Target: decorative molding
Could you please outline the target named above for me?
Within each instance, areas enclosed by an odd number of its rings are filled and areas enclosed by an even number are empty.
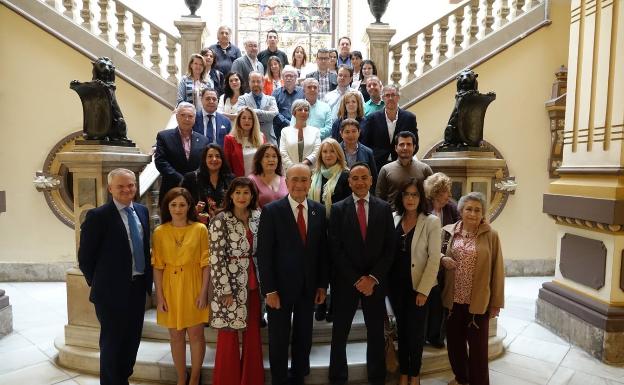
[[[51,281],[60,282],[66,280],[66,271],[76,265],[76,262],[33,263],[0,262],[0,282],[32,282]]]
[[[60,178],[56,175],[46,175],[41,172],[36,172],[33,183],[38,192],[55,190],[59,188],[61,183]]]
[[[549,174],[551,178],[559,178],[558,168],[562,165],[564,136],[566,99],[567,91],[567,68],[562,65],[556,73],[556,80],[552,83],[551,99],[546,101],[545,105],[549,115],[550,123],[549,128],[551,139],[551,147],[548,165]]]
[[[605,280],[607,251],[606,247],[602,241],[572,234],[566,233],[561,239],[559,266],[562,276],[575,282],[597,290],[604,288]]]
[[[623,231],[624,225],[615,225],[604,223],[597,222],[593,221],[583,220],[577,218],[560,216],[548,214],[551,219],[555,220],[556,224],[563,225],[573,225],[592,230],[599,230],[607,232],[616,233]]]
[[[603,199],[588,197],[553,194],[547,193],[543,195],[543,212],[552,216],[572,219],[574,223],[587,226],[587,222],[607,225],[611,231],[620,231],[624,226],[624,200]],[[571,223],[567,219],[564,221]]]

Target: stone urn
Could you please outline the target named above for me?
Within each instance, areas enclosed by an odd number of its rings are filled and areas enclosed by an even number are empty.
[[[202,3],[202,0],[184,0],[186,5],[189,9],[191,13],[191,14],[187,16],[191,17],[199,17],[199,16],[195,14],[195,13]]]
[[[388,23],[384,23],[380,20],[383,15],[386,11],[389,0],[367,0],[369,5],[370,12],[374,16],[376,20],[374,24],[386,24]]]

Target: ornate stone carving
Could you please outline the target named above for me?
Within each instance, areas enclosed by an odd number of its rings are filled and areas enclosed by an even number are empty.
[[[38,171],[35,176],[33,183],[38,192],[55,190],[59,188],[61,183],[60,176],[56,175],[47,175],[41,171]]]
[[[563,137],[565,122],[565,113],[567,89],[567,68],[562,65],[555,74],[556,78],[552,86],[551,99],[546,101],[545,105],[549,115],[550,121],[549,127],[551,139],[551,147],[549,159],[547,167],[551,178],[557,178],[560,176],[557,170],[562,165],[563,143]]]
[[[457,92],[455,96],[455,105],[444,132],[444,143],[440,151],[482,151],[481,147],[481,143],[483,139],[483,127],[485,115],[488,105],[497,97],[493,91],[486,94],[482,94],[478,92],[478,74],[468,68],[459,73],[456,78],[457,82]]]
[[[127,139],[127,131],[126,124],[116,99],[115,92],[115,67],[110,59],[106,57],[99,57],[93,64],[93,77],[91,82],[81,82],[74,79],[70,84],[70,88],[79,94],[83,107],[83,135],[86,140],[96,140],[102,144],[129,146],[135,145]]]

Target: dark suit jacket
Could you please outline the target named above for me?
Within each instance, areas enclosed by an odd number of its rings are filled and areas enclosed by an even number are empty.
[[[389,162],[387,157],[391,154],[392,160],[397,160],[397,155],[393,143],[398,133],[402,131],[409,131],[415,134],[416,138],[415,148],[418,152],[418,134],[416,116],[411,112],[401,109],[398,110],[398,114],[397,121],[392,141],[390,141],[388,134],[388,127],[386,122],[385,109],[382,109],[373,113],[368,116],[364,123],[360,141],[373,150],[378,171]]]
[[[332,72],[329,72],[329,82],[330,88],[329,86],[329,91],[332,91],[337,88],[337,74]],[[319,78],[319,71],[315,71],[306,75],[306,78],[313,78],[317,80],[318,82]]]
[[[356,162],[363,162],[367,163],[370,169],[373,180],[373,184],[371,187],[371,192],[375,191],[378,174],[378,171],[373,153],[373,151],[368,147],[361,143],[358,144],[358,149],[356,153]],[[341,142],[341,146],[344,152],[345,148],[344,142]]]
[[[308,295],[313,299],[317,288],[327,288],[328,284],[327,259],[326,218],[324,206],[317,202],[307,199],[308,213],[307,240],[305,246],[300,237],[296,221],[287,196],[263,206],[259,227],[257,255],[261,291],[265,294],[277,291],[282,304],[295,304],[301,295]]]
[[[216,112],[214,113],[215,117],[213,123],[216,124],[216,129],[217,137],[216,142],[219,146],[223,147],[224,143],[224,138],[231,130],[231,124],[230,120],[221,113]],[[196,118],[195,123],[193,127],[193,131],[198,133],[204,136],[204,115],[203,111],[196,112]],[[213,143],[213,135],[212,131],[208,130],[206,137],[208,138],[209,143]]]
[[[91,302],[119,308],[124,308],[128,306],[128,299],[131,292],[132,266],[132,255],[129,241],[129,237],[120,214],[112,199],[110,202],[87,212],[85,219],[81,226],[80,246],[78,252],[79,267],[91,289],[89,298]],[[134,202],[134,208],[143,228],[143,240],[145,255],[145,273],[147,294],[151,293],[152,281],[152,273],[150,257],[150,238],[149,215],[146,207]]]
[[[394,224],[390,205],[370,194],[367,233],[366,241],[362,239],[353,196],[352,195],[332,206],[328,233],[330,242],[333,267],[332,284],[347,285],[354,285],[361,276],[372,275],[379,280],[380,285],[384,285],[393,260],[394,252]]]
[[[159,199],[160,202],[166,193],[172,188],[179,186],[183,179],[184,174],[196,170],[201,162],[201,154],[203,150],[209,143],[208,139],[203,135],[193,131],[191,139],[191,149],[189,158],[187,161],[184,151],[180,134],[177,127],[176,128],[164,130],[158,133],[156,138],[157,144],[155,155],[155,164],[162,177]]]

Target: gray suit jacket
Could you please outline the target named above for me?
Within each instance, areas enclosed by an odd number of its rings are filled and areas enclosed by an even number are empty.
[[[258,106],[251,92],[249,92],[240,96],[236,106],[237,110],[244,106],[246,106],[254,110],[258,117],[260,124],[260,128],[265,137],[266,141],[277,145],[277,140],[273,128],[273,119],[279,113],[275,97],[262,94],[260,106]]]
[[[250,91],[249,84],[249,73],[253,71],[257,71],[264,75],[264,67],[258,59],[255,68],[247,55],[243,55],[232,62],[231,72],[238,72],[242,77],[242,87],[241,92],[245,93]]]

